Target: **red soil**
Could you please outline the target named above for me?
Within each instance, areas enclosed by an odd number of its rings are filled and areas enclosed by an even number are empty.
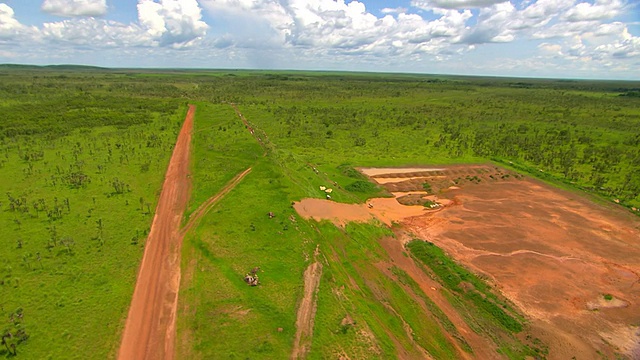
[[[640,219],[615,206],[597,205],[572,193],[558,190],[531,179],[501,182],[470,184],[448,194],[460,205],[447,207],[444,211],[408,219],[404,223],[405,228],[420,238],[433,242],[466,266],[480,273],[488,275],[506,296],[532,320],[533,332],[550,346],[549,359],[599,359],[598,351],[613,358],[617,352],[633,359],[640,343],[637,325],[640,321],[640,247]],[[612,294],[613,300],[604,300],[604,294]]]
[[[485,360],[498,359],[503,358],[495,351],[495,347],[490,340],[483,337],[474,332],[465,322],[463,318],[449,302],[440,290],[441,286],[438,282],[423,272],[412,259],[402,245],[403,240],[412,240],[407,238],[408,235],[400,231],[396,231],[397,236],[400,240],[393,238],[384,238],[379,241],[391,258],[391,264],[405,271],[419,285],[421,290],[444,312],[447,317],[454,325],[461,335],[473,349],[475,354],[475,358]],[[462,359],[472,359],[474,356],[465,352],[459,346],[455,339],[450,339],[451,343],[458,347],[458,356]],[[417,303],[421,302],[420,298],[416,298]],[[425,312],[430,312],[426,308]],[[411,294],[410,289],[407,293]]]
[[[186,118],[177,140],[167,171],[149,236],[146,245],[124,331],[118,357],[123,360],[134,359],[172,359],[174,354],[175,320],[178,290],[180,281],[180,259],[181,237],[179,231],[182,215],[187,205],[190,185],[188,175],[191,135],[195,106],[190,105]]]
[[[308,198],[295,203],[294,207],[299,214],[305,218],[312,218],[318,221],[323,220],[329,220],[340,226],[352,221],[357,221],[366,222],[372,220],[374,217],[389,226],[394,222],[409,217],[422,215],[429,211],[422,206],[409,206],[401,205],[395,198],[379,198],[371,199],[366,202],[372,206],[361,204],[347,204],[321,199]]]

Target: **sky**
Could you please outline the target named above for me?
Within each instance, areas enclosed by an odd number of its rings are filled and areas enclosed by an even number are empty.
[[[198,68],[334,70],[537,77],[613,79],[640,80],[640,0],[328,0],[0,0],[0,63],[37,64],[78,64],[111,67]]]

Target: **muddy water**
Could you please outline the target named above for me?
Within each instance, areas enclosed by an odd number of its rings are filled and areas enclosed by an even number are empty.
[[[366,204],[347,204],[321,199],[316,199],[310,198],[294,203],[294,208],[302,217],[319,221],[324,220],[329,220],[339,226],[343,226],[350,221],[367,222],[373,219],[377,219],[389,226],[394,222],[400,221],[407,218],[425,214],[428,211],[422,206],[406,206],[401,204],[394,198],[376,198],[368,200]]]

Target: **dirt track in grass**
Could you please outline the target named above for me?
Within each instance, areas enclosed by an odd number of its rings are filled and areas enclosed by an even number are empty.
[[[118,355],[120,360],[137,359],[172,359],[174,354],[175,322],[177,299],[180,280],[180,252],[181,246],[180,223],[189,198],[190,182],[188,178],[191,136],[196,106],[190,105],[187,115],[177,140],[167,171],[140,267]]]
[[[319,250],[316,249],[314,262],[308,266],[304,273],[304,290],[303,297],[300,303],[297,311],[296,330],[296,335],[292,351],[291,360],[304,359],[310,348],[313,333],[313,329],[317,304],[317,294],[322,273],[322,264],[318,259]]]
[[[188,221],[181,231],[181,236],[184,236],[188,231],[197,226],[202,217],[221,199],[232,190],[247,175],[251,172],[252,168],[250,167],[245,170],[237,175],[218,192],[217,194],[210,198],[198,207],[191,215],[188,220]]]

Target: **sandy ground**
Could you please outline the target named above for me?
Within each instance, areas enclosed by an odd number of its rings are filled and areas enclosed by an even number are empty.
[[[180,222],[189,197],[189,185],[188,172],[191,136],[195,106],[190,105],[186,118],[177,140],[167,171],[149,236],[146,245],[124,331],[118,357],[120,359],[172,359],[174,351],[175,323],[178,290],[180,281],[180,250],[181,246],[179,232]]]
[[[549,359],[588,359],[613,358],[619,354],[629,359],[640,359],[640,242],[640,219],[624,209],[611,204],[596,204],[573,193],[552,188],[542,183],[490,165],[472,165],[434,169],[434,175],[445,176],[430,183],[444,206],[442,211],[411,211],[417,206],[387,205],[392,211],[390,216],[376,214],[364,204],[350,205],[315,199],[311,202],[304,200],[294,206],[305,217],[331,220],[341,226],[347,221],[368,221],[374,216],[388,224],[392,221],[400,223],[405,232],[436,244],[465,266],[488,277],[530,320],[531,332],[549,346]],[[402,257],[402,241],[410,237],[396,239],[396,245],[382,242],[396,264],[409,273],[445,312],[481,358],[496,358],[495,352],[477,352],[486,347],[486,340],[475,336],[438,295],[426,290],[434,286]],[[416,192],[422,189],[422,179],[412,179],[424,172],[425,168],[367,170],[374,180],[381,176],[388,178],[408,178],[403,182],[380,182],[390,191]]]
[[[417,216],[422,215],[429,211],[422,206],[408,206],[402,205],[394,198],[376,198],[368,200],[366,204],[347,204],[334,202],[329,200],[308,198],[294,203],[294,207],[299,214],[305,218],[312,218],[319,221],[324,220],[329,220],[340,226],[344,226],[347,222],[354,221],[366,222],[376,218],[382,222],[389,226],[394,222],[413,216]],[[373,205],[370,208],[368,204]]]
[[[292,351],[291,359],[304,359],[310,348],[317,305],[317,294],[322,273],[322,263],[318,261],[318,249],[316,249],[315,256],[315,261],[305,270],[304,277],[304,290],[303,297],[298,307],[296,323],[296,335]]]

